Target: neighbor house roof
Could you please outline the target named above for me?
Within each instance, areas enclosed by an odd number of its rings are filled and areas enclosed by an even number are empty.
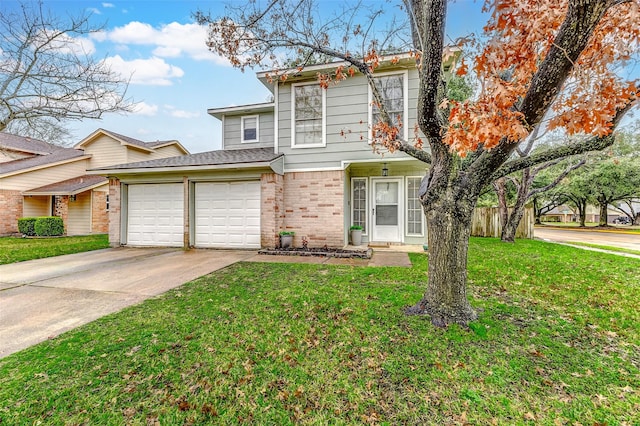
[[[70,148],[60,148],[47,155],[39,155],[32,157],[20,159],[2,163],[0,163],[0,178],[4,175],[20,173],[36,168],[44,167],[55,164],[55,163],[80,160],[85,158],[89,158],[89,156],[85,156],[83,151]]]
[[[96,175],[86,175],[58,182],[23,192],[23,195],[74,195],[103,185],[107,183],[109,179]]]
[[[273,112],[275,107],[275,102],[270,102],[268,103],[263,103],[242,105],[217,108],[208,108],[207,113],[221,120],[223,115],[240,114],[255,114],[267,112]]]
[[[155,149],[163,146],[172,145],[177,145],[186,155],[189,151],[176,140],[162,141],[146,142],[127,136],[111,131],[99,128],[81,141],[74,147],[80,149],[89,144],[94,138],[100,134],[108,135],[122,144],[131,146],[146,151],[151,152]]]
[[[100,168],[91,169],[91,172],[102,172],[102,174],[122,172],[138,172],[142,173],[175,169],[205,168],[252,167],[268,166],[272,162],[283,156],[283,153],[274,153],[273,148],[253,148],[249,149],[225,150],[212,151],[139,162],[122,164]]]
[[[0,149],[4,149],[28,153],[36,155],[46,155],[65,148],[64,148],[36,139],[0,132]]]

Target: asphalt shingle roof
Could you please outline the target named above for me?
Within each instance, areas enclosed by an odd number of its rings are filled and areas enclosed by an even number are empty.
[[[96,175],[86,175],[62,181],[25,191],[25,195],[32,193],[45,193],[53,195],[61,195],[74,194],[103,183],[107,183],[109,180],[104,177]]]
[[[83,151],[70,148],[59,148],[58,150],[46,155],[37,155],[37,156],[0,163],[0,175],[1,175],[17,171],[45,165],[75,158],[85,155]]]
[[[16,151],[20,151],[40,155],[49,154],[66,148],[64,148],[36,139],[0,132],[0,148],[3,148]]]
[[[132,163],[121,164],[91,170],[119,170],[149,168],[155,168],[220,165],[271,162],[284,154],[278,153],[274,153],[273,148],[252,148],[250,149],[224,150],[219,150],[165,158]]]

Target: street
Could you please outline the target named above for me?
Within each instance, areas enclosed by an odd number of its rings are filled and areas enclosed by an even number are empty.
[[[536,227],[534,231],[534,236],[540,239],[557,242],[579,242],[609,246],[635,250],[640,252],[640,234],[627,234],[612,232],[587,231],[578,229],[574,230],[566,230],[551,228]]]

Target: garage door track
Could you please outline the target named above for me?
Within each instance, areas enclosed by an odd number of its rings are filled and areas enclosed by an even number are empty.
[[[130,305],[138,303],[201,276],[239,261],[255,256],[255,252],[247,251],[157,249],[116,248],[36,260],[0,266],[0,358],[8,355]]]

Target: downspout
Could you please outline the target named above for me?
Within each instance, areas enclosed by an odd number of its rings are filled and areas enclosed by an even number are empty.
[[[278,154],[279,130],[279,96],[278,83],[277,78],[274,84],[274,105],[275,103],[274,112],[274,153]]]

